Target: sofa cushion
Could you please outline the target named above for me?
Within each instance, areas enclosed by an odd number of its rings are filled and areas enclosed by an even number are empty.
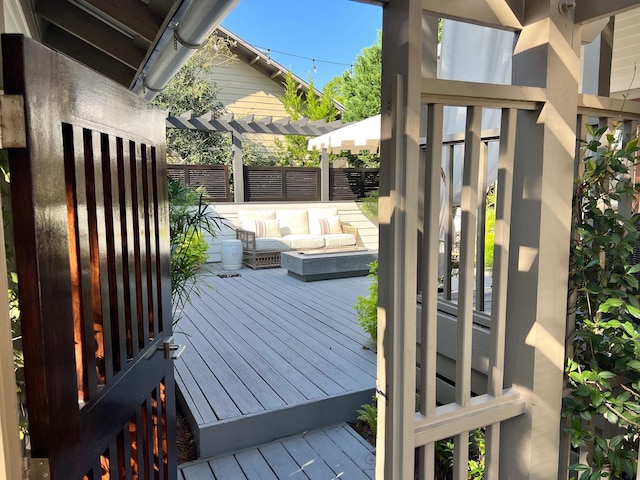
[[[256,220],[265,220],[276,219],[275,210],[258,210],[242,209],[238,209],[237,213],[238,215],[238,220],[240,227],[244,229],[244,228],[241,223]]]
[[[279,238],[266,237],[264,238],[256,238],[256,251],[286,251],[292,248],[291,247],[290,243],[287,239]]]
[[[325,245],[327,248],[331,248],[351,246],[356,246],[356,239],[354,235],[350,234],[343,234],[336,234],[324,235],[321,237],[325,240]]]
[[[279,221],[274,219],[272,220],[259,220],[254,220],[256,237],[259,238],[269,237],[273,238],[277,238],[281,237],[280,230]]]
[[[290,235],[309,234],[307,210],[278,210],[276,213],[276,217],[280,223],[280,230],[282,236]]]
[[[308,235],[309,234],[299,234],[295,235],[289,235],[283,238],[289,241],[292,249],[310,249],[325,248],[325,239],[321,237]]]
[[[309,221],[311,223],[312,220],[316,220],[320,218],[324,218],[336,216],[339,214],[337,208],[307,208]]]

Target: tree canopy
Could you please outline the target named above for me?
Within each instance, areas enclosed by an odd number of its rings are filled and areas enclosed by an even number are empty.
[[[218,88],[210,79],[210,72],[214,67],[234,60],[229,41],[213,35],[204,47],[196,52],[155,99],[154,104],[175,114],[179,114],[191,110],[196,115],[202,115],[211,111],[216,118],[225,113],[224,106],[217,99]],[[231,160],[230,140],[228,134],[217,132],[175,129],[167,129],[168,160],[172,163],[207,164],[229,164]]]
[[[361,51],[357,57],[353,66],[353,74],[349,71],[344,71],[338,82],[338,92],[337,99],[345,108],[342,118],[345,122],[358,121],[379,114],[380,110],[381,77],[382,67],[382,42],[381,35],[379,32],[377,42]]]
[[[290,72],[286,73],[285,80],[285,92],[281,100],[287,113],[293,121],[305,117],[312,121],[318,120],[335,121],[338,115],[338,111],[333,103],[335,96],[335,87],[331,85],[325,87],[321,96],[316,95],[313,81],[309,81],[309,89],[306,95],[298,89],[298,83]],[[299,135],[285,136],[284,140],[276,139],[275,142],[277,150],[276,156],[279,165],[286,166],[317,166],[319,162],[319,154],[315,151],[309,152],[307,149],[308,137]]]

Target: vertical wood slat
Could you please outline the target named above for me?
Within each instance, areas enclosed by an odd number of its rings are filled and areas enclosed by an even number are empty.
[[[454,153],[455,149],[454,145],[448,145],[446,148],[445,192],[444,199],[445,203],[444,215],[445,237],[445,256],[444,289],[443,294],[445,300],[452,300],[452,271],[453,267],[452,256],[453,247],[455,239],[453,212],[454,191],[453,190],[454,158]]]
[[[163,180],[166,176],[161,176],[158,170],[157,152],[155,148],[151,149],[151,167],[153,219],[154,217],[153,228],[155,234],[154,238],[155,242],[155,272],[156,288],[155,293],[157,300],[157,309],[156,334],[161,334],[164,330],[164,315],[169,313],[164,311],[163,302],[162,281],[163,277],[161,253],[161,240],[162,236],[160,228],[160,207],[158,203],[160,196],[159,186],[165,184]]]
[[[459,289],[457,329],[456,379],[455,400],[457,404],[464,407],[469,405],[471,390],[471,363],[472,341],[474,272],[474,261],[475,233],[477,225],[477,207],[481,136],[482,109],[478,107],[467,107],[467,112],[461,204],[462,214],[461,227]],[[468,431],[454,437],[454,478],[461,479],[467,477],[468,459]]]
[[[110,310],[108,253],[104,195],[102,176],[102,165],[105,160],[109,163],[108,150],[103,150],[102,136],[99,132],[91,131],[91,142],[93,149],[90,161],[86,166],[86,170],[93,186],[91,196],[93,204],[90,217],[93,224],[91,228],[93,232],[92,247],[92,271],[93,295],[95,323],[99,325],[101,336],[99,357],[101,355],[103,385],[111,382],[113,376],[113,363],[111,334],[112,330],[111,325],[112,315]]]
[[[156,263],[155,259],[156,249],[156,238],[153,201],[152,152],[150,147],[143,146],[142,164],[142,168],[144,215],[144,223],[147,234],[145,237],[146,265],[146,291],[148,314],[147,328],[149,332],[149,338],[151,341],[155,337],[157,330],[156,323],[158,319],[157,311],[158,307],[158,299],[155,294],[157,290],[156,281]]]
[[[146,233],[144,230],[144,210],[142,188],[142,180],[138,167],[141,162],[141,145],[136,143],[131,142],[131,155],[130,160],[132,204],[133,234],[133,242],[134,260],[133,267],[135,282],[135,290],[136,308],[137,316],[133,318],[134,324],[134,330],[137,330],[138,349],[144,349],[148,342],[148,328],[146,328],[146,320],[148,313],[148,306],[146,302],[146,257],[143,245],[140,240]]]
[[[480,143],[479,167],[477,209],[477,226],[476,233],[477,237],[476,244],[476,273],[475,278],[476,282],[475,293],[475,310],[485,312],[485,287],[484,276],[486,264],[485,252],[486,230],[487,181],[488,155],[488,145],[485,141]]]
[[[145,474],[144,479],[153,479],[154,475],[154,463],[153,440],[153,424],[152,401],[151,394],[149,394],[144,402],[141,410],[142,414],[142,441],[144,456]]]
[[[421,327],[420,413],[427,418],[435,415],[436,406],[437,320],[437,294],[439,255],[439,237],[441,169],[443,119],[443,105],[430,103],[427,107],[427,137],[429,141],[426,148],[425,164],[426,163],[423,195],[424,215],[422,253],[422,298]],[[433,475],[435,464],[435,454],[434,443],[423,446],[420,451],[421,477],[426,479]]]
[[[62,124],[64,159],[67,217],[69,244],[70,279],[71,287],[71,298],[74,323],[74,337],[77,390],[78,401],[82,403],[89,399],[86,357],[83,325],[81,271],[78,243],[79,239],[77,212],[77,192],[75,186],[75,143],[76,139],[72,125]]]
[[[75,151],[74,177],[76,194],[76,204],[75,209],[76,213],[77,247],[79,263],[81,310],[81,324],[87,384],[85,388],[87,394],[84,402],[96,397],[98,380],[96,352],[94,340],[94,329],[92,305],[91,267],[90,250],[90,240],[88,195],[85,172],[85,157],[91,149],[90,143],[91,137],[82,128],[73,128]]]
[[[496,215],[494,245],[494,264],[493,269],[490,337],[491,341],[489,364],[488,393],[495,397],[501,396],[504,388],[505,336],[508,275],[509,249],[511,216],[511,201],[513,193],[513,167],[515,160],[515,138],[517,111],[512,109],[503,109],[502,113],[496,188],[496,203],[495,207]],[[499,478],[499,466],[500,424],[493,424],[486,427],[486,452],[485,471],[488,479]]]
[[[122,234],[122,229],[119,202],[119,194],[120,188],[118,174],[118,148],[116,138],[110,135],[102,135],[102,169],[103,189],[105,194],[104,201],[107,242],[107,256],[109,287],[109,300],[111,312],[111,334],[113,353],[113,367],[115,372],[121,371],[127,363],[126,331],[125,318],[123,271]]]
[[[136,265],[135,240],[137,232],[134,228],[134,219],[135,215],[132,184],[133,184],[131,167],[132,163],[132,157],[135,166],[135,146],[130,142],[122,140],[122,156],[118,156],[118,162],[120,185],[121,211],[122,226],[123,276],[125,299],[126,326],[127,332],[127,349],[129,358],[133,358],[139,352],[138,329],[138,306],[137,302],[135,266]]]

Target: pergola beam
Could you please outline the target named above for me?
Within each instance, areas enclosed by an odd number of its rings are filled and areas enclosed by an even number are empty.
[[[310,121],[306,117],[293,122],[288,118],[274,120],[270,117],[258,119],[251,115],[236,119],[232,113],[215,119],[211,112],[195,118],[190,111],[177,116],[169,115],[166,120],[166,128],[172,128],[226,132],[231,132],[235,134],[243,134],[247,133],[260,134],[317,136],[331,132],[343,126],[341,121],[328,122],[324,121]]]
[[[576,3],[574,20],[576,24],[584,24],[596,20],[612,16],[640,7],[640,0],[609,0],[605,1],[599,0],[581,0]]]
[[[422,0],[422,4],[423,12],[433,16],[463,21],[480,25],[509,30],[517,31],[521,30],[524,16],[524,2],[519,2],[515,0]]]

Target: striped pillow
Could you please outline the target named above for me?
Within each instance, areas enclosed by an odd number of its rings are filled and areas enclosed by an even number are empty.
[[[318,218],[317,220],[319,227],[319,235],[323,235],[343,233],[341,222],[339,216],[331,216],[333,217],[322,218]]]
[[[256,238],[275,237],[281,237],[279,224],[279,220],[259,220],[255,219],[255,228]]]

